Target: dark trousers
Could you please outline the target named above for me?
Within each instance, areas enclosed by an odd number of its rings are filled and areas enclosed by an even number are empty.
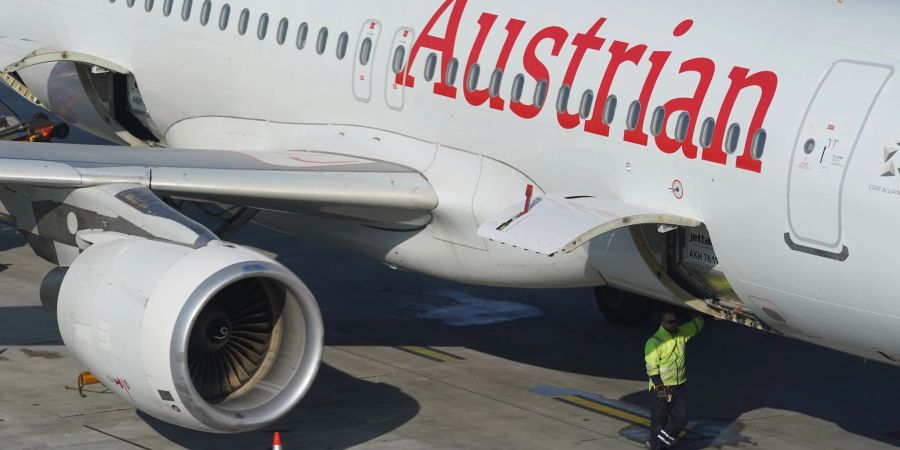
[[[663,449],[668,448],[673,444],[687,423],[687,394],[685,385],[671,386],[672,396],[672,402],[666,402],[658,399],[654,391],[650,392],[652,396],[650,441],[651,449]]]

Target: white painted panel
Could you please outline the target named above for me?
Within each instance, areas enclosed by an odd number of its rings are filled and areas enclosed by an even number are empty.
[[[478,226],[472,211],[472,204],[481,169],[481,156],[457,150],[440,147],[432,165],[424,174],[438,196],[438,206],[433,212],[434,220],[429,226],[435,238],[457,244],[482,250],[486,250],[484,239],[475,234]]]
[[[837,61],[820,86],[809,108],[799,131],[791,162],[788,192],[788,215],[792,238],[800,245],[813,245],[820,249],[833,250],[842,247],[841,208],[843,182],[859,137],[864,127],[870,111],[878,95],[893,72],[893,68],[851,61]]]

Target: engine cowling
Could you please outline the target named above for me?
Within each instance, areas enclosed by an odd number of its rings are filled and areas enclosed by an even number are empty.
[[[184,427],[213,432],[237,432],[260,428],[282,417],[299,402],[313,381],[322,355],[323,327],[317,303],[303,282],[285,267],[258,252],[216,240],[198,249],[158,241],[129,237],[92,245],[79,256],[63,276],[57,299],[57,316],[63,340],[72,353],[110,389],[141,410],[157,418]]]

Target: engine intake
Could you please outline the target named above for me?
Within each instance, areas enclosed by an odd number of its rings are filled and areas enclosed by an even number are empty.
[[[304,284],[286,268],[256,251],[216,241],[198,249],[157,241],[127,237],[90,246],[65,273],[55,272],[44,281],[45,303],[52,304],[53,283],[63,275],[56,305],[61,334],[68,348],[109,388],[144,412],[168,422],[204,431],[237,432],[260,428],[285,415],[300,401],[314,379],[322,355],[323,327],[316,301]]]
[[[224,288],[203,308],[193,326],[188,343],[188,367],[193,384],[202,398],[211,403],[219,403],[231,396],[239,395],[245,387],[254,385],[256,380],[265,375],[271,366],[272,360],[268,355],[277,353],[283,324],[275,319],[283,313],[285,293],[279,286],[266,279],[251,278],[239,281]]]

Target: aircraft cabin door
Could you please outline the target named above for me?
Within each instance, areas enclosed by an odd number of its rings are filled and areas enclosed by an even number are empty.
[[[414,30],[405,27],[399,29],[394,36],[391,48],[391,53],[389,57],[387,71],[385,97],[387,105],[392,109],[399,111],[403,109],[405,100],[405,85],[397,83],[397,75],[400,74],[404,77],[409,69],[406,63],[412,46],[414,41]]]
[[[372,72],[374,64],[373,59],[374,53],[378,43],[382,27],[379,21],[373,20],[369,20],[364,23],[361,30],[354,65],[353,90],[355,98],[360,101],[367,103],[371,100],[372,88]]]
[[[841,60],[835,62],[819,86],[808,108],[797,135],[789,170],[787,202],[789,231],[785,235],[786,245],[795,250],[842,261],[849,257],[849,249],[844,245],[841,214],[843,183],[856,146],[876,100],[894,71],[893,67],[857,61]]]

